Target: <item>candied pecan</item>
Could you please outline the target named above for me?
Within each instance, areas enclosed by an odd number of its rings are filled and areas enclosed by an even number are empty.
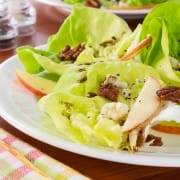
[[[112,84],[103,84],[103,82],[100,86],[99,90],[98,95],[102,96],[113,101],[117,101],[119,93],[119,88],[116,86]]]
[[[148,145],[153,146],[162,146],[163,145],[162,138],[160,137],[155,136],[151,134],[149,134],[146,138],[145,142],[147,143],[152,142]]]
[[[137,139],[137,146],[139,147],[143,145],[144,139],[144,134],[143,136],[144,133],[142,129],[141,131],[139,131]]]
[[[97,94],[92,92],[88,92],[88,93],[87,97],[91,98],[97,96]]]
[[[122,82],[119,80],[117,75],[109,74],[107,74],[103,83],[106,84],[111,84],[115,86],[116,86],[121,89],[126,87],[127,86],[126,83]]]
[[[62,52],[61,52],[59,56],[60,56],[61,60],[67,61],[67,60],[71,61],[75,61],[81,52],[85,49],[85,45],[80,44],[78,45],[74,48],[72,48],[68,45],[66,46]]]
[[[86,0],[85,3],[85,5],[90,7],[99,8],[101,7],[101,2],[98,0]]]
[[[173,87],[166,87],[161,89],[156,92],[158,97],[163,100],[170,101],[177,103],[180,103],[180,87],[175,87],[171,86]]]
[[[162,146],[163,145],[162,138],[160,137],[156,137],[150,145],[151,146]]]
[[[151,134],[149,134],[146,138],[145,142],[147,143],[150,142],[156,138],[157,137]]]

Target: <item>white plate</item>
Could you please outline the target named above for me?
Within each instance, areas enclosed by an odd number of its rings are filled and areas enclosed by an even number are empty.
[[[139,19],[144,17],[150,10],[151,9],[124,9],[114,10],[110,9],[108,10],[107,8],[107,10],[120,16],[126,19]],[[37,1],[47,4],[59,7],[65,8],[66,11],[70,12],[72,7],[72,6],[67,4],[62,1],[64,0],[37,0]]]
[[[124,151],[108,149],[108,148],[89,146],[91,145],[83,145],[74,143],[66,139],[57,132],[54,126],[50,120],[43,114],[39,110],[37,106],[37,99],[28,91],[17,83],[15,75],[15,69],[21,69],[22,67],[18,61],[17,55],[15,56],[0,65],[0,114],[5,120],[18,129],[23,132],[41,141],[59,148],[76,153],[99,159],[107,160],[116,162],[132,164],[153,166],[176,167],[180,167],[180,136],[172,135],[167,135],[160,133],[155,133],[163,138],[164,146],[160,147],[143,147],[140,152],[132,154]]]

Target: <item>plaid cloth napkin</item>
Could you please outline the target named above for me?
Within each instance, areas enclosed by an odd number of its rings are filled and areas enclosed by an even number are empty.
[[[41,180],[41,179],[66,180],[89,180],[89,178],[84,176],[76,171],[65,165],[55,160],[41,152],[35,148],[26,143],[21,141],[15,137],[4,130],[0,128],[0,180],[17,180],[21,179],[26,180],[36,179]]]

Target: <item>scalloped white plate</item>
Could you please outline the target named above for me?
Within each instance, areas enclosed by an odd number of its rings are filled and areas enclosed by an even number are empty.
[[[105,9],[104,7],[104,10],[106,10],[116,14],[126,19],[139,19],[144,17],[151,9],[120,9],[116,10],[110,9]],[[64,8],[66,11],[70,12],[72,8],[72,6],[63,2],[63,0],[35,0],[40,2],[42,3],[51,5]]]
[[[60,135],[48,117],[40,112],[37,106],[37,99],[28,91],[19,84],[17,83],[15,75],[15,69],[21,69],[22,67],[19,62],[17,56],[13,56],[13,57],[6,61],[0,65],[0,115],[8,122],[13,126],[26,134],[39,140],[46,143],[59,148],[79,154],[100,159],[122,163],[134,164],[139,165],[157,166],[170,167],[180,167],[180,136],[174,135],[167,135],[162,133],[152,132],[159,136],[163,138],[164,145],[161,147],[144,147],[137,153],[132,154],[125,151],[115,150],[107,148],[99,147],[91,145],[83,145],[74,143],[66,139]]]

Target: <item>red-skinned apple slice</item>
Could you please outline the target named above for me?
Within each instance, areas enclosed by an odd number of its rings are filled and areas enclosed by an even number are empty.
[[[151,77],[148,77],[145,83],[136,100],[136,101],[132,107],[131,110],[128,115],[127,119],[124,124],[122,128],[122,131],[125,132],[130,131],[141,125],[148,120],[156,113],[160,106],[160,101],[157,95],[156,96],[157,89],[158,91],[161,87],[160,83],[155,79]]]
[[[38,76],[17,70],[16,72],[16,76],[19,82],[30,91],[34,94],[38,96],[43,96],[50,93],[54,87],[56,83],[50,80],[39,77]]]

